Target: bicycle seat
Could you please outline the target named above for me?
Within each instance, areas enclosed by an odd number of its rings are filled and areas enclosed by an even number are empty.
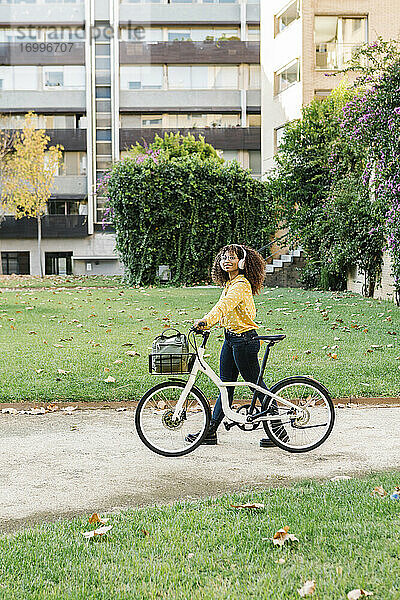
[[[275,335],[259,336],[253,339],[263,340],[267,340],[274,343],[277,342],[281,341],[286,338],[286,335],[284,334],[279,334]]]

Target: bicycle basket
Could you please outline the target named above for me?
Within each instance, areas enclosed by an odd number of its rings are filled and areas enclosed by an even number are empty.
[[[189,353],[185,354],[149,354],[149,370],[151,374],[186,374],[191,372],[196,355],[193,353]]]
[[[189,346],[186,336],[175,329],[164,331],[161,335],[156,338],[153,343],[149,363],[150,373],[159,374],[181,374],[190,372],[194,359],[190,358],[193,356],[189,351]],[[167,335],[167,331],[176,332]]]

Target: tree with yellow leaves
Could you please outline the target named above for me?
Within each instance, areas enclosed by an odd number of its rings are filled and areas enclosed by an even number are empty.
[[[43,272],[41,252],[41,232],[42,218],[46,211],[46,207],[51,195],[51,189],[58,168],[61,164],[63,147],[59,145],[48,147],[49,138],[43,129],[35,129],[36,117],[32,111],[25,116],[24,128],[14,142],[14,151],[7,157],[2,178],[1,204],[7,210],[13,213],[16,219],[27,217],[37,219],[38,243],[39,275],[43,277]]]

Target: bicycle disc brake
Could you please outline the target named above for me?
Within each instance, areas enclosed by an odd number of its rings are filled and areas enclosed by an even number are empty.
[[[241,423],[237,423],[237,425],[241,430],[246,431],[252,431],[256,430],[259,426],[261,422],[262,421],[258,421],[258,422],[247,423],[243,424]],[[244,414],[247,416],[249,413],[250,404],[246,404],[239,407],[236,411],[238,413]],[[251,415],[255,415],[260,412],[256,407]]]
[[[168,429],[174,430],[178,429],[182,426],[185,419],[186,418],[185,411],[183,411],[179,419],[174,420],[172,417],[173,417],[174,411],[172,410],[168,410],[163,414],[162,418],[162,422],[164,426]]]

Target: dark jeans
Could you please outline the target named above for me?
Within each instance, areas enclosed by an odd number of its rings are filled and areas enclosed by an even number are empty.
[[[260,369],[258,358],[258,353],[260,349],[260,341],[253,338],[257,336],[257,331],[253,329],[240,335],[235,334],[225,330],[225,339],[220,356],[220,377],[223,382],[238,380],[239,372],[245,381],[256,383],[259,375]],[[224,415],[222,408],[221,397],[220,393],[213,411],[212,420],[217,427],[222,422]],[[230,407],[232,404],[235,387],[227,387]],[[262,381],[259,385],[266,387]]]

